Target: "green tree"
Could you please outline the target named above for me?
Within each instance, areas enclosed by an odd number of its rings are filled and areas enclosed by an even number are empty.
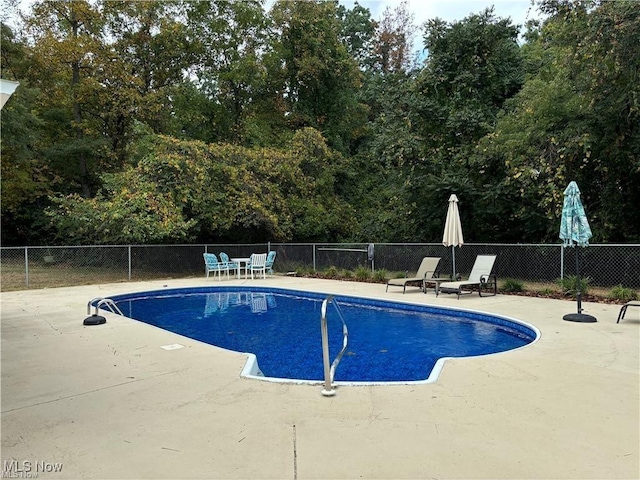
[[[460,198],[465,224],[465,237],[472,241],[494,240],[508,236],[510,231],[504,228],[505,219],[509,218],[509,200],[503,197],[500,185],[505,174],[503,163],[477,149],[477,142],[484,136],[492,133],[505,101],[517,93],[524,82],[525,65],[517,41],[518,30],[509,19],[496,18],[491,8],[477,14],[473,14],[459,22],[447,23],[439,19],[430,20],[425,25],[425,50],[428,54],[424,67],[417,75],[414,88],[414,135],[421,140],[421,149],[411,183],[414,187],[410,194],[417,202],[418,217],[422,219],[421,229],[439,237],[443,225],[447,198],[453,192]],[[431,208],[435,203],[444,206],[435,212]]]
[[[2,180],[1,197],[2,244],[31,244],[43,237],[46,230],[42,228],[45,224],[42,214],[43,205],[48,203],[47,196],[54,191],[56,178],[43,160],[42,149],[42,135],[44,123],[38,114],[39,91],[31,87],[26,79],[27,63],[26,46],[17,40],[9,27],[4,22],[1,26],[1,69],[3,78],[10,80],[20,80],[20,85],[1,110],[2,134],[0,141],[1,170],[0,176]]]
[[[95,6],[83,0],[75,1],[44,1],[35,4],[25,20],[25,30],[32,42],[29,76],[31,84],[41,90],[43,106],[42,115],[46,122],[50,146],[46,152],[50,168],[76,186],[84,197],[90,197],[95,187],[95,175],[99,163],[105,155],[104,144],[89,113],[91,100],[101,88],[92,74],[95,57],[100,54],[102,43],[102,19]]]
[[[204,113],[209,128],[213,134],[210,140],[250,144],[263,142],[256,138],[252,123],[256,109],[251,104],[264,97],[266,76],[262,58],[269,37],[268,20],[260,2],[256,0],[240,2],[227,1],[205,2],[195,2],[188,5],[188,23],[189,37],[194,46],[197,57],[197,61],[190,70],[196,84],[205,98],[211,99],[209,107]]]
[[[356,63],[340,40],[341,26],[337,12],[337,2],[314,0],[303,2],[277,1],[271,10],[270,15],[278,35],[270,53],[278,60],[268,63],[272,69],[269,73],[279,84],[279,93],[288,126],[294,131],[303,127],[312,127],[321,131],[333,148],[346,153],[364,118],[364,111],[355,98],[360,81],[360,74]]]
[[[414,22],[414,14],[410,12],[407,0],[402,0],[393,10],[388,5],[385,9],[381,21],[376,24],[373,52],[373,69],[384,73],[393,72],[405,72],[413,69],[415,61],[415,54],[413,50],[413,39],[416,29]]]
[[[504,183],[519,207],[515,212],[515,223],[526,228],[531,236],[550,241],[557,239],[558,220],[562,204],[562,193],[569,181],[575,180],[580,187],[596,241],[625,241],[639,238],[637,209],[620,207],[640,199],[638,151],[640,143],[639,88],[635,79],[639,65],[639,12],[629,2],[544,2],[544,10],[551,14],[536,40],[537,45],[529,51],[539,68],[522,90],[509,104],[493,135],[483,141],[483,147],[492,155],[503,160],[509,174]]]
[[[110,140],[113,153],[122,164],[133,127],[133,119],[146,123],[157,133],[180,135],[184,126],[181,120],[183,110],[176,109],[176,103],[192,94],[189,83],[184,81],[185,75],[197,60],[196,48],[185,23],[186,11],[190,4],[179,1],[162,1],[135,2],[110,0],[102,2],[102,14],[105,22],[104,33],[109,40],[101,57],[100,68],[96,75],[104,89],[97,102],[104,113],[100,115],[104,123],[104,128]]]
[[[500,19],[494,16],[493,9],[488,9],[479,14],[474,14],[461,21],[448,24],[439,19],[428,20],[424,37],[425,48],[428,53],[427,62],[418,79],[417,87],[425,100],[421,113],[423,120],[425,138],[432,138],[433,149],[470,145],[492,130],[498,113],[505,100],[517,93],[524,81],[523,62],[517,42],[518,28],[512,25],[510,19]]]
[[[349,53],[357,62],[361,70],[366,70],[372,68],[374,63],[373,54],[375,34],[378,24],[371,17],[370,9],[361,6],[358,2],[355,2],[354,7],[349,9],[342,5],[338,6],[337,15],[341,22],[340,38]]]

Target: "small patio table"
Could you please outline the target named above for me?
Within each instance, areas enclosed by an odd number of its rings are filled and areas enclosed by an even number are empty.
[[[439,288],[441,283],[452,281],[451,278],[446,277],[448,278],[427,278],[423,279],[423,291],[426,295],[427,291],[427,285],[429,284],[433,284],[435,288],[434,287],[435,291],[437,297],[439,293]]]
[[[241,269],[244,268],[245,275],[245,279],[249,278],[248,277],[247,272],[247,267],[251,259],[251,257],[241,257],[239,258],[231,258],[231,262],[237,263],[238,267],[237,268],[237,278],[240,279],[241,277]]]

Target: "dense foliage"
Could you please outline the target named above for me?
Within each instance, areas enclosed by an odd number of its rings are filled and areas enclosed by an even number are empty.
[[[16,29],[2,23],[2,77],[21,84],[2,111],[2,244],[61,244],[296,241],[439,242],[450,192],[458,195],[466,242],[556,242],[563,190],[572,179],[579,184],[596,242],[640,242],[640,8],[626,0],[537,0],[545,20],[518,27],[487,9],[452,24],[436,18],[416,27],[405,2],[376,20],[359,3],[348,9],[334,1],[276,1],[267,13],[260,0],[170,1],[38,0],[22,16]],[[412,39],[420,31],[423,49],[416,49]]]

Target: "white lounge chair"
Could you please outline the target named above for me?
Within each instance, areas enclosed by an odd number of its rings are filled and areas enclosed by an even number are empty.
[[[395,286],[403,286],[403,294],[405,293],[407,284],[419,284],[420,288],[424,288],[423,282],[425,278],[432,278],[436,272],[437,266],[440,260],[440,257],[424,257],[415,276],[402,278],[390,279],[387,283],[386,292],[390,285]]]
[[[476,287],[480,296],[483,296],[483,290],[491,289],[492,293],[484,296],[493,296],[497,294],[497,277],[491,273],[496,259],[496,255],[478,255],[468,279],[464,281],[449,282],[441,283],[436,293],[455,293],[459,296],[464,293],[472,293]]]

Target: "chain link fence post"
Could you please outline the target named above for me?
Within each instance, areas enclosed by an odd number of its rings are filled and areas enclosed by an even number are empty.
[[[28,288],[30,287],[29,280],[29,268],[28,251],[28,247],[25,247],[25,252],[24,256],[25,260],[25,273],[26,287]]]

